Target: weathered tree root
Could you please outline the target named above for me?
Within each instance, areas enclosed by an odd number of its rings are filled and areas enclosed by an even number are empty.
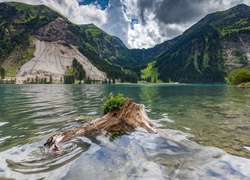
[[[141,127],[150,133],[158,133],[157,127],[151,122],[146,112],[144,104],[138,104],[134,103],[131,99],[126,99],[121,109],[112,111],[88,123],[83,124],[72,128],[62,132],[57,133],[51,136],[44,145],[45,147],[45,153],[49,154],[53,154],[57,151],[59,151],[59,144],[65,142],[69,141],[75,137],[83,136],[87,136],[99,131],[103,130],[110,131],[115,128],[117,130],[128,132],[134,132],[137,127]]]

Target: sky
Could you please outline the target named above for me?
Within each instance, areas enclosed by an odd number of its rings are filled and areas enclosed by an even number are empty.
[[[250,6],[250,0],[0,0],[0,2],[15,1],[36,5],[43,4],[55,10],[65,16],[72,22],[76,24],[88,24],[92,23],[110,34],[120,38],[128,48],[149,48],[182,34],[187,29],[204,17],[208,14],[218,11],[226,10],[238,4],[245,4]]]

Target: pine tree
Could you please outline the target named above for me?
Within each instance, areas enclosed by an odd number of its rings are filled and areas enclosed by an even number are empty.
[[[43,83],[46,84],[47,82],[47,78],[45,76],[44,81]]]
[[[35,83],[38,84],[39,82],[39,80],[37,75],[36,74]]]
[[[88,76],[85,82],[85,84],[91,84],[92,83],[90,78]]]
[[[50,75],[50,80],[49,82],[51,85],[53,81],[52,76],[53,75]]]
[[[0,68],[0,72],[2,80],[3,79],[5,78],[5,69],[1,67]]]

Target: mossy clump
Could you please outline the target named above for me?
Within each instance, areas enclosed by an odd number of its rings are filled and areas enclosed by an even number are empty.
[[[121,109],[122,106],[125,100],[125,99],[122,93],[121,95],[120,93],[116,96],[115,96],[111,93],[110,92],[109,99],[104,102],[103,109],[103,113],[105,114],[109,112],[114,110],[118,110]]]
[[[250,81],[250,67],[249,66],[239,69],[237,69],[233,70],[227,78],[228,82],[232,85],[238,85],[244,83],[249,83]]]

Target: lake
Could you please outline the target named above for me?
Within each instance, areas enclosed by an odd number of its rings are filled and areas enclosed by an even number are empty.
[[[118,84],[116,85],[0,85],[0,178],[27,179],[129,179],[137,180],[146,179],[250,179],[249,165],[250,161],[250,89],[240,89],[224,85],[187,85],[183,84],[169,85],[130,85]],[[57,132],[89,121],[102,114],[102,104],[112,91],[113,94],[122,93],[126,97],[132,98],[136,103],[143,103],[151,120],[167,134],[175,140],[174,142],[159,134],[149,134],[140,130],[136,132],[112,138],[105,132],[101,132],[90,137],[78,137],[65,144],[70,151],[60,155],[48,155],[44,153],[43,145],[50,136]]]

